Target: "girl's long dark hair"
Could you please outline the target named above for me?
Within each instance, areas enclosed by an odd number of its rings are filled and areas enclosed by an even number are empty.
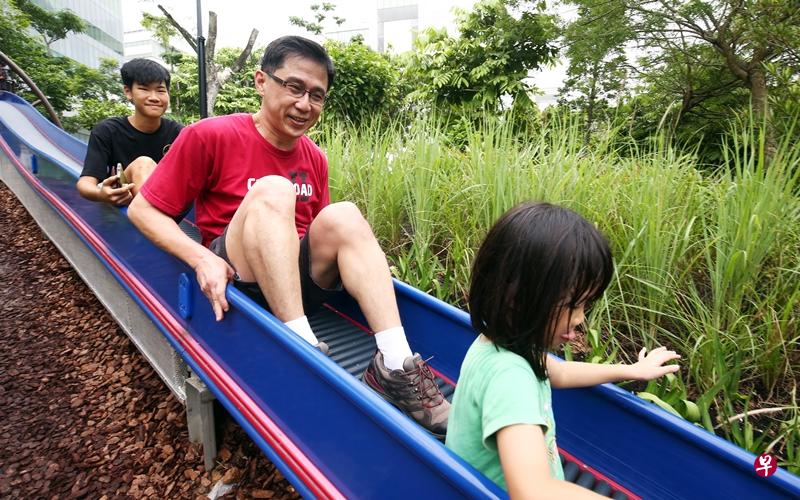
[[[552,344],[551,325],[562,307],[573,308],[580,302],[589,303],[601,296],[612,278],[613,264],[608,242],[598,229],[572,210],[551,204],[528,202],[515,206],[500,218],[489,231],[477,254],[473,265],[469,299],[469,306],[473,328],[488,337],[494,344],[526,358],[539,380],[547,377],[544,354]]]

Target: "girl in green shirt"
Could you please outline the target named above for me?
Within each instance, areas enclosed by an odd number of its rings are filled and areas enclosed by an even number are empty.
[[[613,266],[609,244],[595,227],[572,210],[545,203],[524,203],[511,209],[491,228],[478,252],[473,266],[469,302],[472,326],[480,334],[468,351],[462,366],[449,417],[446,445],[510,493],[511,498],[600,498],[596,493],[564,481],[555,440],[555,425],[551,404],[551,386],[559,388],[582,387],[627,379],[650,380],[678,370],[678,364],[664,364],[681,356],[660,346],[648,353],[642,348],[637,363],[613,365],[558,361],[545,353],[575,338],[579,327],[584,321],[585,308],[602,295],[612,278]]]

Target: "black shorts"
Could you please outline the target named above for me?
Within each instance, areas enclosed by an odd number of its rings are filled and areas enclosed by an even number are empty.
[[[333,288],[323,288],[315,282],[311,275],[311,268],[309,234],[306,234],[300,241],[299,263],[300,281],[304,311],[308,316],[337,294],[344,290],[341,281],[337,281]],[[272,312],[266,299],[257,283],[242,281],[235,272],[233,279],[234,286],[267,310]],[[235,269],[228,257],[225,242],[227,231],[227,226],[225,231],[211,242],[209,249],[224,260]]]

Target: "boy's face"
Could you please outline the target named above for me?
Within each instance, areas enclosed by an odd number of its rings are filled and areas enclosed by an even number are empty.
[[[147,118],[159,118],[165,113],[169,104],[169,92],[164,82],[156,82],[148,84],[142,84],[135,81],[131,87],[124,86],[125,95],[133,104],[137,114]]]

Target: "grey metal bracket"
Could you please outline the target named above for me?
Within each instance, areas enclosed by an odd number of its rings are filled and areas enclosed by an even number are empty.
[[[213,468],[217,452],[217,446],[213,402],[215,398],[213,394],[203,382],[194,374],[185,381],[187,421],[190,441],[203,444],[204,465],[207,472]]]

